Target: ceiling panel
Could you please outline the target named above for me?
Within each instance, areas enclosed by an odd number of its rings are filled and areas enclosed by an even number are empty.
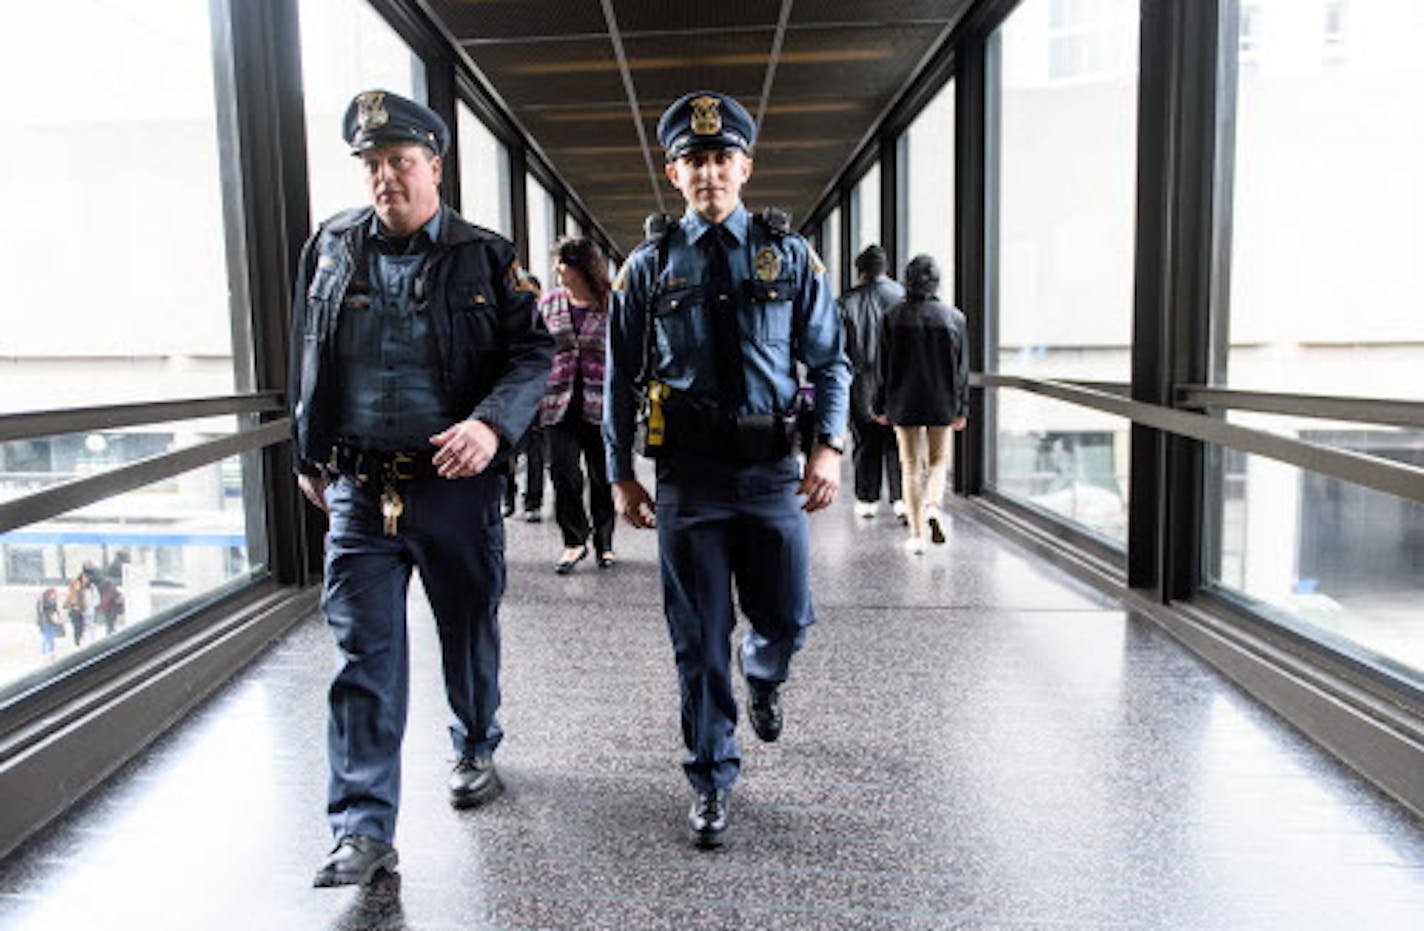
[[[578,2],[543,2],[539,0],[444,0],[433,6],[448,30],[462,40],[514,39],[536,37],[605,33],[607,28],[601,5],[597,0]]]
[[[593,216],[624,252],[641,240],[643,218],[658,207],[658,192],[669,212],[681,213],[682,200],[662,176],[662,155],[655,136],[656,121],[669,102],[692,90],[711,89],[732,94],[757,117],[784,4],[775,0],[610,0],[651,152],[642,148],[601,0],[428,0],[429,9],[461,42],[464,49]],[[774,70],[746,202],[754,208],[776,203],[802,219],[875,122],[912,78],[915,67],[969,4],[969,0],[800,0],[793,4]]]

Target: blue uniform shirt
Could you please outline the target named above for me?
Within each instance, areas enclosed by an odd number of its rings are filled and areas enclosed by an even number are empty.
[[[817,432],[839,435],[845,430],[851,372],[825,268],[800,235],[776,236],[740,205],[724,222],[732,283],[740,289],[742,281],[760,281],[764,300],[739,299],[738,320],[745,389],[742,413],[791,412],[799,385],[795,363],[802,363],[815,390]],[[609,329],[604,428],[610,482],[633,479],[632,448],[638,399],[634,380],[642,370],[645,324],[650,310],[678,290],[698,293],[706,276],[708,259],[702,240],[714,227],[690,208],[668,235],[662,269],[656,243],[645,244],[630,255],[615,285]],[[695,299],[681,306],[665,306],[654,316],[651,376],[675,389],[710,395],[716,394],[716,341],[712,308]]]
[[[366,448],[390,450],[423,450],[430,446],[428,437],[448,427],[456,417],[446,406],[439,387],[436,353],[427,314],[414,312],[413,284],[441,231],[443,207],[413,236],[407,252],[388,254],[375,246],[375,238],[386,235],[373,215],[367,251],[367,271],[371,287],[365,301],[348,294],[340,316],[337,342],[344,382],[338,432],[344,438]]]

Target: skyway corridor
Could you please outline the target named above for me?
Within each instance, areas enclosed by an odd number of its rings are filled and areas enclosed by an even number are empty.
[[[745,759],[727,849],[703,853],[687,844],[674,668],[660,609],[654,535],[618,528],[619,566],[602,572],[587,561],[566,578],[551,572],[560,544],[554,523],[508,522],[509,588],[503,612],[506,740],[497,758],[510,791],[481,811],[454,812],[445,801],[449,753],[433,626],[418,590],[412,598],[414,677],[399,831],[400,880],[367,891],[310,889],[311,873],[330,846],[324,816],[324,694],[335,649],[319,615],[303,621],[247,670],[83,802],[0,865],[0,928],[26,931],[556,928],[903,928],[1418,929],[1424,921],[1424,825],[1218,676],[1164,633],[959,513],[952,516],[949,543],[917,558],[901,550],[902,531],[888,514],[859,521],[843,496],[833,509],[813,518],[813,578],[820,616],[785,693],[787,727],[779,744],[763,745],[740,724]]]

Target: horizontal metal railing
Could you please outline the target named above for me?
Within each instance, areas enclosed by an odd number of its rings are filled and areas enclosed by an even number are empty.
[[[245,452],[285,441],[290,435],[290,419],[284,417],[188,447],[144,459],[94,475],[69,481],[0,503],[0,534],[38,522]],[[271,413],[284,410],[279,392],[264,392],[255,394],[25,413],[0,416],[0,442],[78,432],[232,414]]]
[[[983,373],[971,375],[972,386],[1022,390],[1129,419],[1135,423],[1204,442],[1262,456],[1424,504],[1424,469],[1348,450],[1339,449],[1226,422],[1219,418],[1132,400],[1117,394],[1062,381]],[[1333,418],[1348,410],[1354,415],[1348,419],[1381,422],[1377,417],[1415,416],[1407,402],[1391,402],[1368,417],[1371,401],[1360,401],[1341,406],[1308,403],[1302,399],[1290,413]],[[1242,393],[1242,409],[1258,409],[1248,405],[1267,401],[1258,393]],[[1236,406],[1231,398],[1211,390],[1218,406]]]
[[[1177,404],[1184,407],[1226,410],[1238,410],[1336,420],[1424,428],[1424,403],[1390,399],[1358,398],[1330,396],[1289,394],[1231,389],[1197,385],[1182,385],[1176,391]]]

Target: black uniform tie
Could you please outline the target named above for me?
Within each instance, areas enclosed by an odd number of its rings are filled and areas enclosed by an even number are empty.
[[[713,324],[714,348],[717,361],[717,391],[720,403],[725,413],[734,413],[740,408],[744,395],[743,359],[738,318],[738,295],[733,285],[726,240],[731,235],[722,226],[715,226],[704,237],[708,251],[705,298]]]

